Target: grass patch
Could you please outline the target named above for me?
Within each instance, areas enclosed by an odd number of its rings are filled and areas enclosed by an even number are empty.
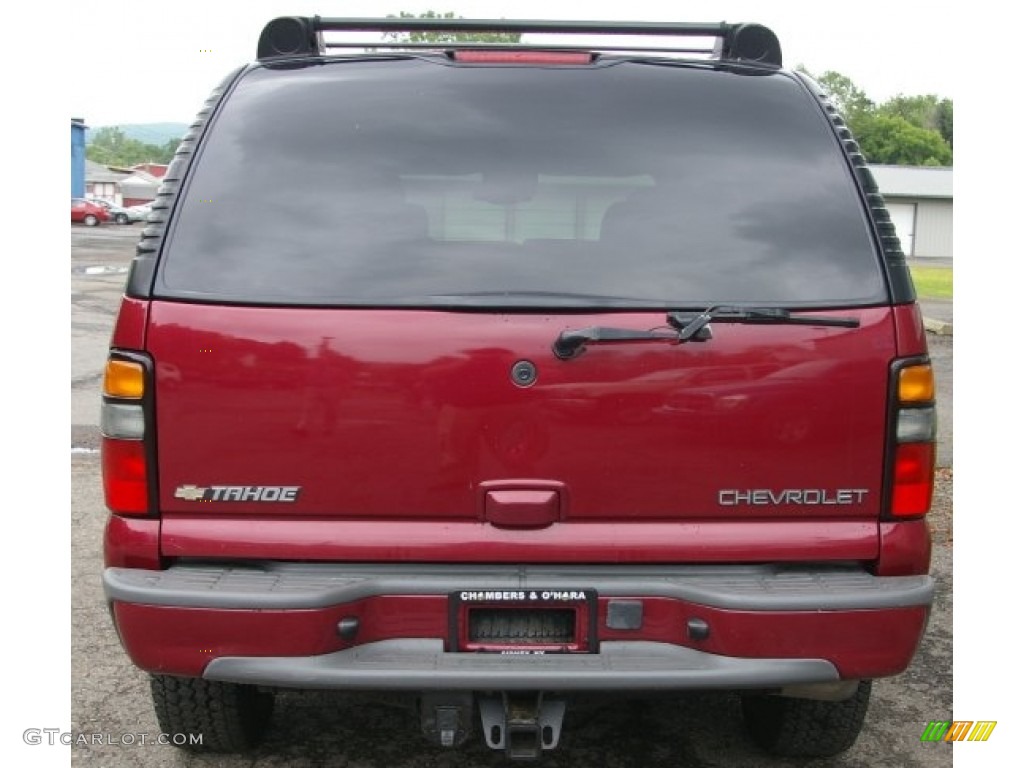
[[[953,269],[949,267],[931,267],[911,266],[910,271],[919,297],[929,299],[953,299]]]

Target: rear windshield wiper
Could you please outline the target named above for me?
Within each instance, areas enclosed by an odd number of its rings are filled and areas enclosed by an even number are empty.
[[[586,344],[657,340],[669,341],[673,343],[680,343],[680,333],[666,328],[647,330],[639,330],[620,328],[595,326],[573,330],[566,329],[559,334],[552,347],[554,355],[559,359],[566,360],[581,354]],[[693,338],[694,341],[710,338],[709,328],[699,335],[705,338]]]
[[[711,338],[710,321],[755,324],[789,324],[855,328],[860,325],[859,319],[854,317],[793,316],[789,310],[777,308],[742,308],[730,306],[713,306],[697,314],[680,311],[669,312],[666,319],[671,328],[643,330],[596,326],[562,331],[553,344],[553,352],[556,357],[563,360],[571,359],[581,353],[586,345],[635,341],[667,341],[678,344],[693,341],[705,341]]]
[[[789,310],[778,308],[746,308],[721,305],[711,307],[696,315],[680,311],[667,313],[667,322],[674,328],[679,329],[679,341],[684,342],[690,340],[708,326],[711,321],[750,324],[782,324],[824,326],[854,328],[859,327],[861,321],[855,317],[834,317],[801,315],[793,316]]]

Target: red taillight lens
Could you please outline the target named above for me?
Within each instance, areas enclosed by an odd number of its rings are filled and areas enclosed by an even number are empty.
[[[931,504],[935,456],[935,443],[909,443],[898,445],[895,453],[893,475],[891,514],[896,517],[918,517],[927,513]]]
[[[148,495],[147,466],[145,444],[142,440],[124,440],[104,438],[101,445],[103,481],[106,505],[114,514],[148,514]]]

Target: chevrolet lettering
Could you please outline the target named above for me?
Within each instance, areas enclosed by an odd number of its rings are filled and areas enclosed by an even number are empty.
[[[787,489],[783,490],[761,489],[722,489],[718,493],[719,504],[723,506],[736,506],[747,505],[760,506],[773,505],[777,506],[794,505],[814,506],[819,505],[848,505],[861,504],[869,493],[868,489]]]
[[[933,594],[928,521],[935,451],[935,402],[927,339],[900,239],[852,131],[817,82],[785,67],[776,34],[758,23],[287,17],[270,20],[255,44],[256,57],[216,86],[174,154],[139,242],[112,333],[102,398],[102,467],[106,504],[104,591],[126,654],[145,672],[161,732],[202,735],[182,747],[199,752],[248,752],[265,735],[284,745],[291,716],[272,724],[275,698],[312,690],[362,693],[401,705],[411,728],[446,750],[474,738],[520,762],[557,748],[566,709],[600,699],[636,721],[635,698],[716,690],[734,694],[751,742],[773,754],[797,758],[834,756],[854,744],[868,710],[872,682],[907,670],[925,629]]]

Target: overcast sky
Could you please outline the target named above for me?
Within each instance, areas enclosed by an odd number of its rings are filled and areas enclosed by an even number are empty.
[[[773,28],[780,39],[786,67],[803,64],[812,72],[835,70],[848,75],[877,102],[899,93],[914,94],[934,93],[952,98],[954,58],[950,52],[955,26],[953,15],[940,9],[942,4],[902,0],[861,0],[851,3],[733,0],[633,0],[619,4],[560,0],[297,0],[248,0],[239,3],[210,0],[177,0],[173,3],[92,0],[69,5],[72,62],[88,65],[103,76],[106,87],[71,87],[71,114],[93,126],[138,122],[190,122],[212,88],[233,68],[254,58],[258,33],[268,20],[278,15],[381,16],[402,11],[451,11],[468,18],[614,19],[688,21],[755,21]]]

